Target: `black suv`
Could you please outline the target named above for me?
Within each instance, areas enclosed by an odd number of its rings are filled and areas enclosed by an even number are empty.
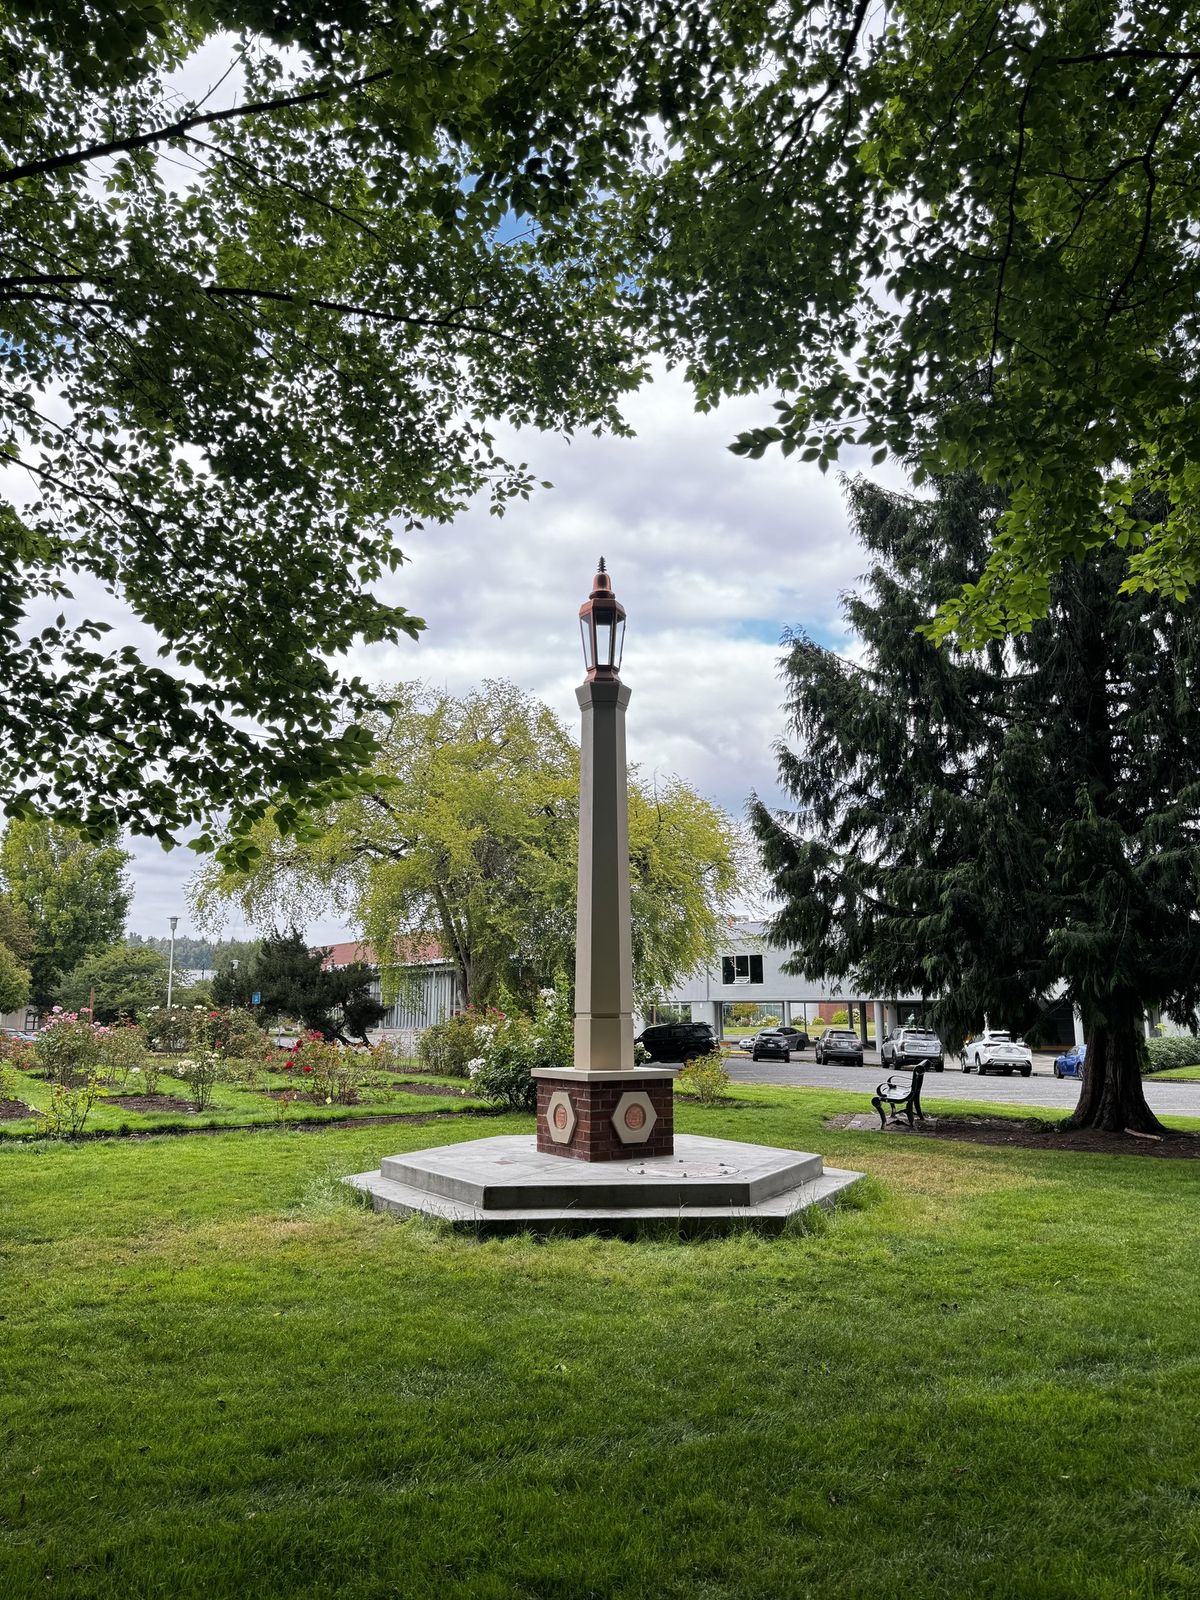
[[[652,1025],[644,1030],[638,1038],[652,1060],[667,1063],[682,1062],[695,1057],[718,1053],[719,1045],[712,1027],[706,1023],[679,1022]]]
[[[779,1030],[766,1030],[758,1034],[754,1039],[751,1054],[754,1061],[770,1058],[780,1059],[790,1063],[790,1050],[801,1048],[792,1036]]]

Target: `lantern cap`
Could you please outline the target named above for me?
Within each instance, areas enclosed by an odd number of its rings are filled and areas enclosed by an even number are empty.
[[[590,598],[594,599],[613,595],[611,578],[607,571],[605,559],[602,555],[599,559],[597,571],[593,581],[593,585]]]

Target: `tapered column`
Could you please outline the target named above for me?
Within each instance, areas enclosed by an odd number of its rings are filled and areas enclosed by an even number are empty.
[[[634,1068],[633,1002],[625,716],[631,690],[618,680],[587,681],[575,691],[582,712],[576,962],[574,1067],[584,1071],[622,1071]]]

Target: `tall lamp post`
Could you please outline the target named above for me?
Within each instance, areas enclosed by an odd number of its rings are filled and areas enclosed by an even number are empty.
[[[631,693],[620,677],[626,616],[601,558],[590,593],[579,612],[586,678],[575,693],[583,716],[581,731],[574,1049],[572,1065],[538,1070],[538,1150],[585,1160],[630,1159],[672,1152],[674,1068],[660,1066],[637,1068],[634,1057],[625,715]]]
[[[175,953],[175,940],[178,917],[173,915],[169,918],[170,934],[170,943],[167,1000],[167,1009],[170,1010],[172,1004],[174,963]]]

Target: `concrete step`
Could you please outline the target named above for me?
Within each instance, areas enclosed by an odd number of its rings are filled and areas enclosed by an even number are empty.
[[[530,1233],[598,1233],[626,1238],[654,1232],[686,1236],[716,1235],[749,1227],[766,1232],[780,1232],[793,1217],[816,1206],[831,1207],[837,1195],[861,1179],[861,1173],[829,1168],[816,1178],[756,1202],[744,1205],[611,1206],[581,1205],[562,1207],[511,1208],[489,1211],[390,1180],[377,1171],[355,1175],[342,1180],[370,1197],[374,1210],[404,1216],[420,1213],[484,1235]]]
[[[820,1178],[823,1164],[820,1155],[696,1136],[676,1135],[674,1155],[591,1162],[538,1152],[529,1136],[498,1136],[384,1158],[380,1170],[381,1179],[483,1212],[588,1209],[729,1207],[750,1206]]]

